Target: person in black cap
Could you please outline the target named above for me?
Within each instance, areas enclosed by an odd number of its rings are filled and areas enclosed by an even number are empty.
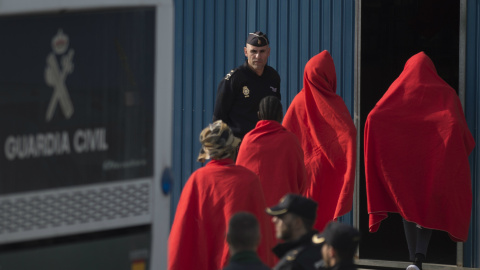
[[[252,214],[247,212],[239,212],[230,217],[227,238],[227,242],[229,246],[229,252],[231,256],[229,263],[223,270],[240,270],[244,269],[253,270],[267,270],[271,269],[261,261],[256,252],[258,246],[261,238],[259,224],[256,217]]]
[[[316,264],[319,269],[344,270],[357,270],[356,266],[354,263],[354,256],[360,240],[360,234],[358,230],[349,225],[334,221],[329,223],[325,229],[321,234],[312,236],[312,242],[315,244],[322,245],[322,261]]]
[[[213,121],[220,120],[228,124],[236,137],[243,138],[246,133],[253,129],[259,119],[257,115],[259,102],[262,98],[272,95],[281,98],[280,91],[280,77],[276,70],[266,64],[270,53],[269,40],[264,33],[257,31],[248,35],[244,52],[247,59],[244,64],[230,71],[219,84],[216,99],[213,116]]]
[[[281,259],[273,269],[276,270],[283,270],[294,269],[298,270],[311,269],[315,269],[315,263],[321,260],[321,245],[317,245],[312,242],[312,237],[319,232],[312,229],[316,216],[317,203],[300,195],[292,194],[287,194],[281,199],[279,204],[275,206],[265,209],[269,215],[273,216],[272,220],[275,226],[276,237],[284,242],[276,245],[273,249],[274,254]]]

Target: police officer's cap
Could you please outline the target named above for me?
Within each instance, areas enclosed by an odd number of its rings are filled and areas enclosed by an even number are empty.
[[[346,252],[354,253],[357,247],[360,240],[360,234],[358,230],[349,225],[343,223],[332,221],[327,226],[322,233],[314,235],[311,241],[316,244],[321,244],[325,243],[332,246],[334,249],[339,250]]]
[[[257,31],[253,33],[249,33],[246,43],[252,45],[252,46],[261,47],[268,45],[269,45],[269,41],[266,34],[265,34],[260,31]]]
[[[299,195],[293,194],[287,194],[280,200],[279,204],[269,208],[266,208],[266,212],[270,215],[275,216],[279,216],[288,213],[292,213],[298,216],[306,218],[311,220],[315,220],[316,216],[317,204],[316,202],[312,200]]]

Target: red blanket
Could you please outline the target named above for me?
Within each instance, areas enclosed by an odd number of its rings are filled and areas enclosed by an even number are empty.
[[[274,257],[271,251],[274,245],[271,229],[271,220],[265,212],[266,206],[258,177],[250,171],[243,167],[234,165],[231,159],[211,160],[206,166],[199,169],[193,173],[187,182],[182,192],[177,208],[174,221],[170,233],[168,247],[168,270],[177,270],[193,269],[200,270],[214,270],[221,269],[228,263],[229,255],[229,249],[226,240],[226,234],[230,217],[237,212],[246,211],[255,215],[259,221],[261,232],[261,241],[258,251],[260,257],[269,267],[274,265]]]
[[[303,151],[295,135],[287,130],[279,122],[268,120],[260,120],[257,124],[255,128],[245,135],[240,147],[236,163],[249,169],[259,176],[264,192],[266,202],[269,207],[276,205],[282,197],[288,193],[302,194],[306,186],[306,179],[305,168],[303,158]]]
[[[355,173],[356,151],[356,129],[349,112],[342,98],[336,94],[336,74],[333,60],[328,51],[324,51],[309,60],[305,67],[303,80],[304,88],[297,94],[287,111],[283,123],[286,128],[296,134],[299,139],[303,149],[308,184],[306,196],[318,202],[317,221],[314,228],[322,232],[327,223],[331,220],[348,213],[352,207]]]
[[[386,218],[389,212],[399,213],[403,218],[427,228],[446,231],[454,241],[466,241],[470,221],[472,197],[470,172],[468,158],[475,144],[466,122],[458,96],[450,86],[438,76],[434,65],[427,55],[422,52],[413,56],[407,61],[403,71],[393,83],[368,116],[365,127],[365,162],[368,210],[370,215],[369,226],[371,232],[377,231],[382,220]]]

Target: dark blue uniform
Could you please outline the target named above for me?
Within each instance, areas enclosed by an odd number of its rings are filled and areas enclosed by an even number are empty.
[[[303,236],[299,239],[295,241],[281,243],[276,245],[273,249],[274,254],[280,259],[276,266],[272,270],[316,270],[316,263],[322,259],[321,251],[322,245],[317,245],[312,243],[312,237],[318,232],[313,230]]]
[[[281,98],[280,91],[280,76],[273,68],[267,65],[265,66],[263,74],[259,76],[249,68],[247,61],[244,64],[231,71],[220,83],[218,87],[215,107],[212,121],[221,120],[229,126],[236,137],[243,138],[245,134],[254,128],[259,119],[257,114],[260,101],[265,97],[272,95]]]

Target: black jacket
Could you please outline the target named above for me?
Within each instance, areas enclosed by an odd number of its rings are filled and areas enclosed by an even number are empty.
[[[313,230],[308,233],[299,239],[295,241],[287,242],[276,245],[273,249],[274,254],[281,260],[277,264],[273,269],[276,270],[316,270],[315,263],[322,259],[321,252],[321,245],[316,245],[312,243],[312,237],[318,232]]]
[[[256,253],[252,251],[242,251],[244,252],[239,252],[232,256],[228,265],[227,266],[222,269],[224,270],[270,270],[270,268],[265,265],[258,257]]]
[[[247,62],[228,73],[223,80],[219,83],[213,116],[213,122],[220,119],[228,125],[236,137],[243,138],[245,134],[254,128],[259,119],[257,114],[260,101],[267,96],[275,96],[281,99],[280,88],[280,75],[271,67],[266,64],[263,74],[259,76],[249,68]]]

